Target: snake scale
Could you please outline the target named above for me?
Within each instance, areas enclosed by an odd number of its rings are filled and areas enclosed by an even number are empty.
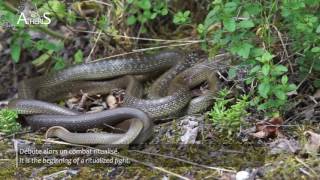
[[[13,100],[9,103],[8,107],[15,110],[20,114],[24,115],[27,122],[34,130],[44,128],[48,129],[45,137],[58,137],[68,142],[79,144],[119,144],[142,143],[152,136],[153,122],[167,117],[176,115],[197,113],[203,111],[212,104],[215,91],[216,91],[216,77],[214,72],[206,66],[207,61],[205,61],[193,53],[188,54],[181,51],[171,50],[167,50],[151,55],[145,55],[117,58],[72,66],[63,70],[23,81],[19,83],[18,92],[19,98]],[[122,107],[95,113],[81,113],[50,103],[64,98],[73,96],[81,91],[91,94],[108,93],[115,88],[126,88],[126,93],[124,97]],[[111,133],[73,133],[69,131],[85,132],[87,129],[103,127],[106,125],[114,125],[130,118],[130,126],[126,133],[119,134]],[[139,78],[138,75],[158,74],[165,71],[151,86],[148,95],[148,99],[142,98],[143,90],[140,80],[145,78]],[[204,81],[208,81],[209,91],[203,95],[193,99],[192,88]]]

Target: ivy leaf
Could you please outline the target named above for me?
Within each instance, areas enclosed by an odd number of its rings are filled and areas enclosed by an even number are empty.
[[[224,20],[223,19],[224,29],[225,29],[229,32],[234,32],[236,29],[236,23],[234,19],[235,18],[228,18]]]
[[[11,56],[13,60],[14,63],[18,63],[20,59],[21,52],[21,48],[18,42],[14,42],[11,46],[10,48],[11,50]]]
[[[260,84],[259,84],[258,88],[258,92],[260,95],[261,96],[265,98],[269,97],[268,96],[269,90],[270,92],[270,87],[271,87],[269,82],[264,82]]]
[[[244,20],[240,22],[239,25],[240,28],[247,29],[254,27],[254,24],[252,20]]]
[[[263,64],[262,71],[263,75],[267,76],[268,74],[269,76],[270,69],[270,65],[269,64],[265,64],[264,66]]]

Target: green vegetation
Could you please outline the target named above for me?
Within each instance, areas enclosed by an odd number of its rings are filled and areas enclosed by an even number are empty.
[[[244,95],[239,99],[237,99],[236,103],[230,106],[230,101],[232,101],[232,99],[227,99],[228,94],[229,94],[228,90],[225,89],[220,91],[218,97],[216,98],[216,102],[213,107],[209,114],[210,119],[214,125],[217,130],[221,132],[226,132],[230,136],[239,130],[240,126],[244,124],[244,122],[243,118],[248,115],[247,111],[246,110],[249,104],[248,99],[248,97]]]
[[[2,132],[6,134],[11,134],[17,132],[21,130],[21,125],[16,121],[18,117],[18,114],[14,111],[6,109],[2,109],[1,111],[0,109],[0,132]]]

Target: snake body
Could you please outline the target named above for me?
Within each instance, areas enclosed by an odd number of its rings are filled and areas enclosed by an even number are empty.
[[[148,139],[152,134],[152,123],[150,118],[154,120],[169,116],[181,111],[185,110],[190,113],[203,110],[208,104],[212,103],[212,99],[215,89],[216,82],[215,75],[207,69],[203,72],[192,67],[198,59],[191,56],[187,56],[183,53],[179,51],[164,51],[157,54],[149,56],[139,56],[128,58],[119,58],[74,66],[55,73],[24,81],[19,84],[19,98],[24,98],[12,101],[9,105],[10,108],[15,109],[24,114],[40,114],[26,117],[28,123],[35,129],[43,127],[49,128],[47,132],[48,137],[56,136],[69,142],[81,144],[90,144],[141,143]],[[34,100],[28,104],[28,100],[22,99],[38,99],[52,101],[71,95],[79,93],[80,89],[90,94],[108,92],[114,87],[127,88],[124,100],[124,105],[127,109],[120,108],[89,114],[79,114],[69,110],[55,106],[50,103],[40,102]],[[89,128],[100,127],[104,124],[113,125],[125,119],[131,119],[131,125],[127,133],[119,135],[100,134],[94,133],[95,134],[72,133],[68,131],[84,131]],[[165,73],[151,86],[151,90],[148,96],[152,99],[141,99],[141,87],[137,80],[132,75],[142,74],[164,70],[170,68],[171,69]],[[206,79],[210,87],[211,92],[206,94],[202,97],[192,100],[190,106],[186,106],[192,98],[192,94],[190,89]],[[186,80],[188,74],[194,74],[190,81]],[[34,105],[42,106],[42,108],[38,108]],[[51,108],[55,109],[52,111],[46,110]]]

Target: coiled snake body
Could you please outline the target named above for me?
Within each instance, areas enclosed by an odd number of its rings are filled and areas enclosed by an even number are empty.
[[[187,55],[179,51],[163,51],[155,55],[145,56],[126,57],[78,65],[63,70],[58,72],[23,81],[19,85],[19,99],[12,100],[9,104],[9,108],[17,110],[21,114],[27,114],[26,119],[33,129],[38,129],[43,127],[49,128],[46,134],[47,137],[51,137],[56,136],[68,142],[80,144],[119,144],[142,143],[152,136],[152,121],[157,120],[183,112],[192,113],[196,113],[205,109],[212,104],[212,100],[216,89],[216,78],[214,72],[204,65],[205,62],[199,62],[199,58],[195,57],[191,54]],[[89,94],[103,93],[107,93],[115,88],[126,88],[126,93],[123,102],[123,107],[96,113],[82,114],[61,107],[48,102],[44,102],[39,100],[54,101],[76,94],[81,90]],[[124,134],[100,133],[72,133],[68,131],[84,131],[90,128],[103,127],[105,124],[112,125],[116,124],[126,119],[131,119],[131,124],[128,131]],[[160,76],[151,87],[148,96],[151,99],[142,99],[142,86],[134,75],[159,72],[170,69]],[[210,91],[202,96],[192,100],[191,88],[204,81],[208,81]]]

